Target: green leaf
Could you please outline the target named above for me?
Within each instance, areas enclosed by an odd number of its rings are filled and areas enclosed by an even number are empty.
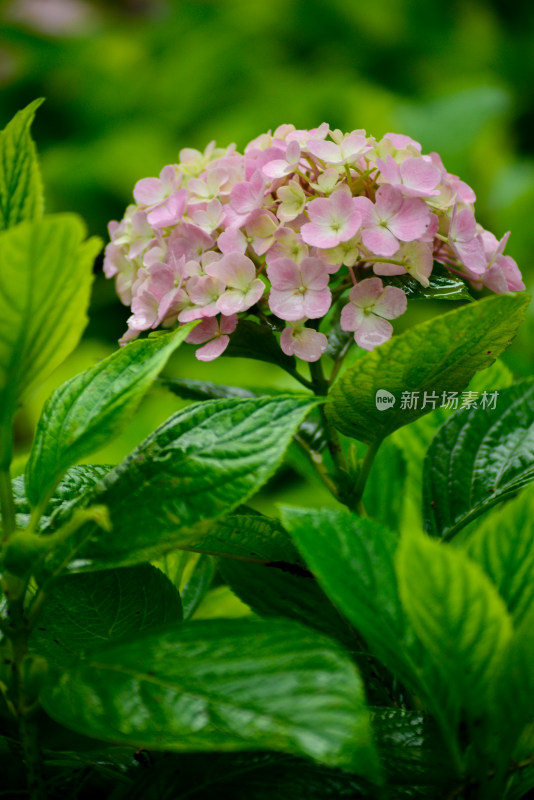
[[[32,449],[26,470],[27,495],[33,507],[45,501],[61,475],[69,467],[115,437],[134,414],[143,396],[170,356],[183,341],[194,325],[180,327],[177,332],[147,339],[135,341],[59,387],[48,400],[39,419]]]
[[[394,431],[432,410],[430,401],[423,407],[426,392],[440,398],[443,392],[456,392],[464,389],[476,372],[489,366],[510,343],[523,317],[530,298],[525,293],[494,296],[462,307],[413,327],[360,359],[340,377],[332,389],[326,409],[333,424],[343,433],[369,444],[379,441]],[[394,396],[395,404],[384,409],[377,408],[376,393],[383,389]],[[402,397],[404,392],[419,393],[417,408],[403,408]]]
[[[42,215],[43,207],[42,185],[35,146],[30,134],[30,128],[38,108],[44,99],[37,99],[16,114],[0,134],[0,231],[16,225],[21,222],[36,219]]]
[[[62,666],[67,666],[109,641],[123,638],[164,623],[182,622],[182,609],[179,594],[167,577],[159,570],[147,563],[133,567],[90,573],[63,576],[51,583],[46,590],[46,600],[30,640],[30,646],[33,651]]]
[[[272,330],[266,325],[261,325],[249,320],[240,320],[236,329],[230,338],[230,343],[225,352],[225,356],[244,358],[251,358],[277,365],[289,372],[294,372],[296,368],[296,362],[294,357],[285,356]]]
[[[194,405],[174,415],[141,444],[127,459],[101,480],[91,496],[83,499],[83,506],[89,503],[107,506],[113,526],[111,532],[102,537],[94,524],[86,523],[70,541],[74,553],[81,558],[80,567],[93,569],[148,561],[166,551],[189,543],[210,530],[213,520],[241,505],[264,484],[280,464],[292,436],[307,413],[319,402],[316,398],[281,395],[271,398],[214,400]]]
[[[452,416],[439,430],[431,444],[424,462],[424,512],[426,529],[433,534],[450,538],[462,527],[493,505],[534,480],[534,382],[528,381],[507,388],[499,392],[495,408],[480,408],[462,409]]]
[[[312,575],[305,570],[288,564],[268,566],[237,561],[230,559],[220,559],[219,570],[223,578],[239,598],[257,614],[264,617],[285,617],[296,620],[338,640],[348,649],[355,651],[359,649],[355,632],[339,613],[328,598],[317,584]]]
[[[77,344],[87,321],[86,313],[92,280],[92,266],[94,258],[100,248],[100,241],[93,239],[83,243],[85,229],[80,219],[72,215],[56,215],[31,223],[23,223],[0,234],[0,417],[5,430],[9,428],[17,404],[25,399],[69,354]],[[11,437],[6,433],[3,438],[0,464],[7,465],[11,457]]]
[[[412,680],[413,676],[406,660],[407,653],[402,645],[406,635],[406,628],[403,609],[397,591],[394,558],[397,546],[397,536],[377,523],[346,512],[328,509],[302,509],[283,506],[281,510],[282,522],[294,539],[296,544],[319,583],[338,609],[343,613],[387,667],[399,673],[403,680]]]
[[[157,381],[164,385],[168,390],[180,397],[187,400],[198,400],[217,399],[235,397],[251,397],[256,396],[254,392],[238,387],[216,384],[210,382],[190,379],[162,378]]]
[[[465,545],[465,551],[470,558],[479,564],[491,580],[504,600],[515,624],[519,625],[534,602],[534,494],[528,490],[496,510],[483,519],[476,529],[470,535]]]
[[[74,504],[79,503],[83,494],[93,488],[98,481],[113,468],[109,465],[77,465],[67,471],[55,489],[53,494],[48,503],[44,514],[40,520],[39,528],[46,528],[50,526],[50,517],[64,513]],[[26,527],[29,521],[31,513],[31,506],[26,494],[25,476],[21,475],[12,480],[12,486],[18,527]]]
[[[189,577],[185,583],[181,592],[181,598],[182,602],[184,619],[190,619],[198,608],[209,589],[215,572],[214,559],[207,555],[203,554],[197,560]]]
[[[429,284],[426,288],[408,274],[398,276],[382,277],[383,285],[391,285],[402,289],[408,298],[432,300],[473,301],[473,297],[470,293],[467,285],[463,279],[454,275],[439,263],[435,262],[429,280]]]
[[[205,751],[269,749],[310,757],[325,764],[369,771],[373,768],[374,757],[361,681],[354,666],[331,641],[294,623],[279,621],[223,620],[188,622],[178,629],[162,629],[102,648],[46,686],[42,698],[45,710],[56,720],[75,730],[100,739],[159,750],[182,751]]]
[[[303,564],[302,560],[291,539],[278,520],[255,513],[241,513],[228,515],[216,521],[204,532],[188,541],[188,549],[198,552],[204,552],[217,556],[225,556],[243,559],[247,561],[268,563],[273,562],[285,562],[289,564]]]
[[[365,508],[368,515],[390,529],[395,530],[399,528],[406,499],[405,485],[411,459],[407,458],[406,454],[400,446],[392,439],[387,439],[381,446],[374,461],[373,466],[365,487]]]
[[[400,593],[405,610],[417,634],[444,680],[448,682],[457,700],[458,709],[463,708],[473,720],[490,713],[494,702],[494,683],[512,635],[512,623],[503,601],[483,571],[462,552],[422,535],[409,535],[402,538],[397,555],[397,569]]]
[[[444,751],[439,732],[432,717],[423,713],[400,708],[371,708],[371,719],[374,735],[389,786],[417,788],[423,793],[416,792],[415,796],[428,799],[441,800],[447,796],[447,786],[451,790],[456,780],[451,773],[451,764]]]

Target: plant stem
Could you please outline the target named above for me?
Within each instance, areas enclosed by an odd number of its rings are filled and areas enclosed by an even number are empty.
[[[346,476],[348,472],[345,458],[339,437],[337,432],[330,422],[322,405],[319,409],[322,420],[324,429],[327,439],[327,444],[330,454],[338,475],[338,485],[343,485]],[[325,378],[321,362],[320,360],[315,362],[310,362],[310,372],[312,380],[312,387],[315,394],[320,397],[326,396],[328,392],[328,382]]]
[[[2,514],[3,532],[2,541],[6,542],[12,535],[15,531],[16,527],[15,509],[10,476],[9,468],[0,470],[0,506]]]
[[[360,505],[371,468],[378,450],[382,442],[382,438],[372,443],[368,448],[361,465],[355,487],[352,492],[352,505],[355,509]]]
[[[305,441],[299,436],[295,434],[294,439],[295,441],[307,455],[318,476],[334,497],[338,497],[338,491],[336,486],[330,477],[325,467],[321,454],[311,449]]]

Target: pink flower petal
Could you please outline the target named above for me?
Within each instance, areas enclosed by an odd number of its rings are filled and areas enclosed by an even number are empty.
[[[228,286],[243,292],[247,290],[250,284],[256,278],[256,270],[252,261],[244,255],[237,252],[224,255],[217,263],[208,265],[205,269],[206,273],[218,279]]]
[[[162,201],[165,197],[165,193],[161,181],[157,178],[146,178],[138,181],[135,186],[133,193],[136,203],[148,206],[156,204]]]
[[[407,306],[407,298],[405,293],[399,288],[391,286],[386,286],[382,294],[375,303],[373,309],[373,313],[378,315],[387,319],[394,319],[405,313]]]
[[[228,345],[230,340],[229,336],[223,335],[215,338],[196,351],[195,355],[198,360],[207,362],[212,361],[219,357],[224,352]]]
[[[340,324],[343,331],[354,331],[359,328],[365,315],[363,309],[351,302],[350,302],[342,308],[340,318]]]
[[[357,344],[363,349],[370,351],[389,340],[393,332],[392,324],[385,320],[371,314],[364,319],[359,327],[355,332],[354,337]]]
[[[298,265],[290,259],[285,257],[274,260],[267,268],[267,275],[274,289],[281,290],[292,290],[300,286],[301,278],[301,274]]]
[[[376,193],[375,198],[376,213],[381,220],[389,220],[397,214],[400,210],[403,202],[403,198],[401,192],[395,187],[385,184],[379,187]]]
[[[413,241],[423,235],[426,231],[431,222],[431,218],[429,209],[424,200],[416,198],[405,198],[399,211],[388,223],[389,230],[400,240],[406,242]]]
[[[281,349],[285,354],[290,356],[294,355],[308,362],[313,362],[319,360],[329,344],[325,335],[310,328],[302,327],[296,327],[294,328],[290,326],[285,328],[281,335],[280,341]]]
[[[329,309],[331,304],[331,292],[327,287],[319,291],[310,290],[303,294],[303,312],[302,316],[306,316],[310,319],[315,319],[323,317]]]
[[[351,302],[362,308],[374,304],[381,296],[384,289],[381,279],[377,278],[367,278],[354,285],[349,294]]]
[[[393,234],[386,227],[377,227],[375,228],[363,230],[362,235],[362,240],[365,247],[377,256],[387,257],[391,257],[398,251],[400,244]]]
[[[329,274],[324,262],[320,258],[306,257],[301,260],[300,268],[303,284],[309,289],[320,290],[328,286],[329,278]]]
[[[296,321],[304,317],[304,302],[303,295],[292,291],[272,289],[269,295],[269,307],[273,313],[282,319],[289,321]]]

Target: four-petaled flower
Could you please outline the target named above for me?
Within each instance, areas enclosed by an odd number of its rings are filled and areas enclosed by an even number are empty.
[[[329,198],[318,198],[310,201],[306,207],[311,222],[302,225],[301,232],[303,240],[306,244],[322,248],[331,248],[353,237],[360,227],[362,220],[362,216],[356,204],[358,198],[353,198],[350,192],[345,186],[334,192]]]
[[[402,242],[414,241],[424,234],[431,222],[431,213],[424,200],[417,198],[405,198],[400,191],[392,186],[385,184],[380,186],[376,193],[375,203],[365,196],[354,198],[354,203],[362,218],[362,231],[361,236],[364,246],[372,253],[379,256],[390,257],[396,253]]]
[[[298,264],[287,257],[278,259],[268,266],[267,274],[272,286],[269,298],[269,308],[280,318],[289,321],[295,321],[305,317],[314,319],[324,316],[330,307],[331,301],[331,292],[328,286],[329,276],[324,262],[317,258],[307,257]]]
[[[401,289],[390,286],[384,287],[381,278],[367,278],[356,284],[349,293],[350,302],[344,306],[341,312],[341,326],[343,330],[353,331],[356,343],[363,349],[370,350],[385,342],[391,337],[393,330],[391,323],[386,320],[396,318],[405,312],[407,305],[406,295]]]

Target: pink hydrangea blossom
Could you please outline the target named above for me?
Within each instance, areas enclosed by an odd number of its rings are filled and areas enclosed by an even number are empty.
[[[325,315],[331,305],[331,292],[328,287],[329,277],[324,262],[317,258],[307,257],[298,264],[288,258],[280,258],[267,267],[267,273],[272,286],[269,298],[269,306],[272,312],[283,320],[294,321],[305,317],[315,319]]]
[[[374,204],[368,197],[358,197],[354,199],[354,203],[362,218],[362,242],[369,251],[378,256],[389,257],[393,256],[399,248],[401,242],[413,241],[424,235],[431,221],[430,212],[423,199],[415,198],[404,198],[399,190],[387,184],[383,184],[378,188]]]
[[[354,337],[357,344],[364,349],[370,350],[390,339],[393,331],[392,326],[388,320],[396,318],[405,312],[407,305],[406,295],[401,289],[390,286],[384,287],[381,278],[367,278],[354,286],[349,293],[350,302],[344,306],[341,312],[341,326],[343,330],[354,332]]]
[[[430,161],[420,157],[409,157],[398,164],[391,155],[387,155],[385,160],[377,159],[376,163],[381,172],[381,176],[386,182],[400,190],[405,196],[418,197],[431,197],[439,195],[438,185],[441,179],[441,173]]]
[[[389,132],[378,141],[361,129],[346,133],[323,124],[306,131],[286,123],[253,139],[240,154],[234,145],[220,149],[211,141],[204,151],[182,148],[178,163],[163,167],[158,177],[142,178],[134,186],[134,202],[127,207],[122,221],[109,223],[110,242],[105,251],[104,274],[114,280],[119,298],[132,309],[122,344],[157,326],[170,327],[194,320],[201,320],[187,340],[202,345],[196,355],[203,361],[221,356],[241,317],[252,318],[279,336],[282,351],[306,361],[316,361],[327,348],[327,331],[336,321],[340,301],[342,328],[353,332],[357,345],[370,350],[392,336],[392,321],[405,311],[409,275],[425,287],[432,284],[435,261],[477,290],[487,288],[497,293],[525,289],[517,263],[505,252],[508,234],[499,241],[475,220],[475,192],[457,176],[447,172],[438,153],[424,154],[420,144],[408,136]]]
[[[280,340],[281,348],[284,353],[289,356],[295,356],[309,362],[314,362],[319,360],[329,344],[326,335],[311,328],[303,326],[305,325],[296,323],[285,328],[282,332]]]
[[[311,222],[302,225],[301,234],[305,243],[321,248],[331,248],[353,237],[361,225],[362,217],[356,205],[356,201],[345,186],[336,191],[328,198],[320,198],[312,200],[308,203],[307,210]]]
[[[205,344],[196,350],[196,358],[202,361],[211,361],[219,357],[227,347],[230,341],[230,334],[234,332],[237,325],[237,314],[229,316],[222,315],[219,319],[212,317],[202,320],[187,337],[186,341],[193,344]]]

